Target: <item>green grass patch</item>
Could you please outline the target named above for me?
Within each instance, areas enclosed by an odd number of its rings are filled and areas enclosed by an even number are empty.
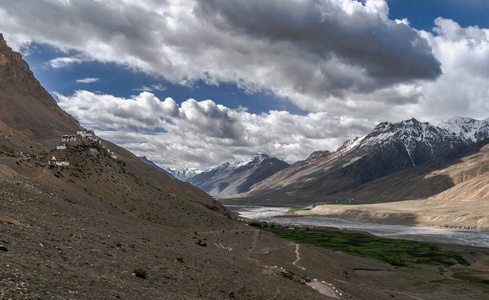
[[[132,202],[127,205],[127,209],[129,212],[133,212],[136,208],[136,205]]]
[[[315,229],[306,230],[297,228],[293,230],[272,225],[265,224],[258,222],[248,223],[263,230],[272,232],[280,237],[297,243],[313,245],[314,246],[339,251],[353,255],[372,258],[380,260],[396,266],[406,266],[409,264],[424,264],[450,266],[454,264],[453,260],[464,265],[469,265],[463,258],[460,252],[442,250],[435,246],[427,243],[398,239],[381,238],[359,233],[333,233]]]

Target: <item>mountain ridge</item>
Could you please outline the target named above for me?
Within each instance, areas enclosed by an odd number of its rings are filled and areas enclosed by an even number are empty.
[[[30,69],[28,65],[22,58],[21,54],[15,52],[9,47],[0,33],[0,122],[6,126],[27,136],[32,140],[41,144],[46,148],[54,148],[59,142],[59,137],[64,134],[75,132],[82,129],[77,120],[72,117],[60,108],[50,94],[43,88]]]
[[[226,162],[214,168],[196,175],[188,179],[189,183],[207,192],[211,195],[220,198],[228,196],[247,192],[255,184],[271,176],[277,172],[289,166],[289,164],[281,160],[269,156],[265,154],[257,154],[250,160],[233,163]]]
[[[370,181],[414,167],[438,156],[453,151],[457,151],[485,138],[489,128],[484,121],[480,121],[460,118],[452,120],[465,120],[465,124],[469,123],[473,126],[460,131],[446,129],[454,126],[437,127],[427,122],[420,122],[413,118],[396,123],[384,122],[380,123],[367,135],[347,141],[334,152],[314,152],[307,160],[298,162],[255,185],[244,197],[259,199],[288,199],[287,203],[291,203],[296,199],[299,203],[304,201],[308,202],[321,201],[337,193],[357,188]],[[463,132],[478,133],[478,134],[467,135]]]

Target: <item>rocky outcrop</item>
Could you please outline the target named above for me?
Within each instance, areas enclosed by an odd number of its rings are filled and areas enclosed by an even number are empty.
[[[21,54],[14,52],[6,43],[2,35],[0,33],[0,120],[4,125],[16,130],[26,135],[31,139],[49,148],[53,147],[58,143],[61,136],[68,133],[83,129],[76,120],[60,108],[50,94],[45,90],[34,76],[28,65],[22,58]]]

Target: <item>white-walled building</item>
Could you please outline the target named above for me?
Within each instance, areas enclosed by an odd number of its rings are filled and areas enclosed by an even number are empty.
[[[62,142],[72,142],[77,141],[77,136],[75,135],[63,135],[62,140]]]
[[[92,139],[90,138],[94,137],[94,132],[90,130],[80,130],[78,131],[77,132],[77,136],[80,136],[82,138],[87,138]]]

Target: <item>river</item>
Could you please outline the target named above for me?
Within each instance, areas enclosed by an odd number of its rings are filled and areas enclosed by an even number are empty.
[[[420,227],[397,225],[389,225],[336,218],[332,218],[323,216],[296,216],[288,217],[278,216],[290,210],[289,208],[279,207],[269,207],[229,205],[226,208],[239,213],[241,217],[262,221],[280,224],[323,227],[331,227],[350,230],[367,232],[380,237],[406,239],[427,242],[434,242],[466,245],[489,248],[489,232],[483,231],[466,231]]]

